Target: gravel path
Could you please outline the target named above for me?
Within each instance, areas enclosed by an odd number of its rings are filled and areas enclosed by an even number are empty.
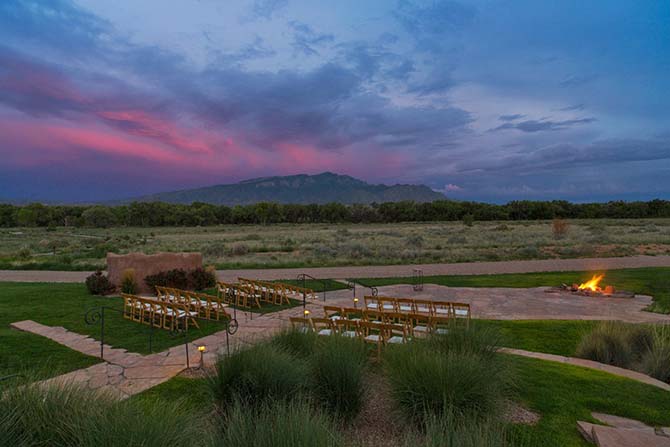
[[[561,271],[607,270],[626,268],[655,267],[670,267],[670,256],[642,256],[611,258],[562,259],[486,262],[439,264],[398,265],[384,266],[357,266],[310,268],[220,270],[216,273],[221,281],[236,281],[238,277],[260,278],[269,280],[294,278],[303,273],[319,278],[350,278],[411,276],[413,267],[423,269],[424,275],[467,275]],[[27,271],[0,270],[0,281],[33,282],[37,281],[48,282],[83,282],[91,272]]]

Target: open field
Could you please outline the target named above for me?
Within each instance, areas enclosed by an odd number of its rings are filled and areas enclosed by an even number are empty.
[[[475,222],[471,227],[458,222],[382,224],[312,224],[228,225],[205,227],[116,228],[104,229],[59,227],[55,228],[12,228],[0,230],[0,269],[89,270],[99,267],[103,268],[107,251],[122,253],[137,251],[152,253],[163,251],[199,251],[204,254],[205,262],[221,268],[265,268],[465,262],[534,259],[605,257],[670,254],[670,219],[601,219],[570,221],[566,234],[558,238],[552,233],[552,221]]]

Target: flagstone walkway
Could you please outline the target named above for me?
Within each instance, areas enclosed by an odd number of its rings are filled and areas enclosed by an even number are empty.
[[[120,399],[125,399],[166,381],[187,369],[187,347],[183,344],[176,345],[162,352],[146,355],[126,351],[104,344],[103,349],[103,361],[95,365],[46,380],[42,383],[70,383],[105,392]],[[303,307],[298,307],[263,315],[251,315],[247,312],[238,312],[239,327],[236,333],[227,337],[225,330],[214,333],[188,343],[188,360],[191,368],[208,367],[214,365],[218,356],[269,337],[282,328],[291,316],[303,316]],[[100,342],[88,336],[75,333],[61,327],[51,327],[29,320],[12,323],[10,326],[15,329],[43,336],[84,354],[100,357]],[[322,306],[317,302],[307,303],[307,308],[316,315],[322,314]],[[206,352],[202,357],[198,350],[198,346],[206,346]]]

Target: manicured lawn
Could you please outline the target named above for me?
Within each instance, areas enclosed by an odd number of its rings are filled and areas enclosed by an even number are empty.
[[[583,441],[576,428],[576,421],[581,420],[594,422],[590,416],[591,411],[596,411],[639,420],[654,426],[670,426],[670,392],[637,382],[598,371],[573,366],[509,355],[517,370],[519,395],[522,400],[528,407],[542,416],[538,424],[533,427],[522,427],[519,431],[542,441],[542,446],[549,447],[585,446],[590,445]]]
[[[598,322],[594,321],[550,320],[474,320],[473,324],[495,327],[499,330],[502,337],[501,345],[507,347],[567,356],[574,356],[576,348],[583,335],[593,328]]]
[[[506,287],[521,288],[547,286],[558,286],[563,283],[570,284],[581,282],[590,278],[597,273],[604,273],[601,271],[589,271],[585,272],[549,272],[514,274],[476,275],[456,275],[426,276],[423,282],[434,284],[456,287]],[[617,288],[653,296],[654,300],[650,310],[662,313],[670,313],[670,268],[664,267],[652,268],[624,269],[605,271],[605,283],[613,285]],[[392,278],[362,278],[355,281],[370,286],[379,286],[399,284],[412,284],[413,279],[409,277],[394,277]]]

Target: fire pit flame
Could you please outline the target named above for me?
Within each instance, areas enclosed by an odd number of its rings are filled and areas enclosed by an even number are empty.
[[[591,280],[581,284],[578,286],[578,290],[589,290],[594,292],[599,291],[600,291],[599,282],[603,279],[605,275],[601,274],[602,275],[594,275]]]

